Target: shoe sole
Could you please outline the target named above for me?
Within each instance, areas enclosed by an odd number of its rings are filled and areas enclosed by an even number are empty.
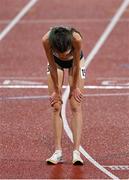
[[[75,161],[74,163],[73,161],[73,165],[76,165],[74,166],[79,165],[83,165],[83,162],[79,161]]]
[[[61,160],[57,162],[49,160],[48,160],[45,162],[49,165],[50,165],[62,164],[63,162],[63,160]]]

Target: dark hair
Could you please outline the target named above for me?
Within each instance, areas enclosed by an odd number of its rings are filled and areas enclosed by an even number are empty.
[[[72,44],[71,42],[72,38],[72,34],[70,30],[70,29],[63,27],[56,27],[52,28],[52,29],[50,33],[49,38],[52,49],[54,49],[60,51],[61,53],[66,51],[71,48],[72,48]]]

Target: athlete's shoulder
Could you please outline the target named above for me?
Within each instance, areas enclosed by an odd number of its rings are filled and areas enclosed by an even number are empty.
[[[73,37],[73,41],[76,42],[81,42],[82,41],[82,37],[81,33],[74,28],[71,28],[72,35]]]
[[[81,35],[77,32],[73,32],[73,39],[76,41],[81,41],[82,39]]]
[[[71,31],[73,34],[74,35],[82,38],[82,36],[80,32],[76,29],[72,27],[71,30]]]
[[[49,30],[48,32],[43,35],[42,40],[43,43],[48,42],[49,42],[49,36],[51,31]]]

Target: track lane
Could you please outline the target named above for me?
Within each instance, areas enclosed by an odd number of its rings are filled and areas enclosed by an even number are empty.
[[[65,171],[62,171],[63,170],[65,169],[67,172],[67,167],[66,169],[61,167],[62,168],[58,167],[61,169],[61,172],[58,176],[58,174],[55,174],[53,173],[58,172],[58,168],[51,168],[51,171],[53,169],[49,175],[51,176],[49,177],[57,177],[55,176],[60,177],[64,174]],[[88,169],[89,172],[87,176],[87,178],[89,174],[89,177],[93,177],[92,175],[93,171],[98,177],[102,177],[99,173],[97,174],[95,173],[97,172],[92,169],[93,167],[90,169]],[[86,169],[83,169],[83,171],[81,171],[80,170],[79,168],[78,172],[80,171],[80,177],[85,177],[86,176],[85,173],[82,173],[85,172]],[[70,177],[68,176],[72,177],[72,172],[73,172],[73,174],[77,171],[72,170],[74,171],[69,171],[68,170],[67,176],[64,177]],[[99,32],[96,37],[95,35],[96,38],[96,40],[99,35]],[[36,68],[35,74],[37,74],[37,70]],[[93,44],[95,40],[93,37]],[[21,74],[23,73],[19,74],[19,75],[23,75]],[[71,156],[69,153],[67,154]],[[47,174],[47,170],[45,170],[46,172]],[[76,24],[77,26],[79,25],[77,24]],[[49,26],[50,25],[46,26],[49,27]],[[84,29],[82,28],[81,28],[82,30]],[[89,33],[90,35],[90,30]],[[31,70],[30,73],[31,75]],[[67,158],[69,159],[68,156]],[[31,172],[33,175],[32,171]],[[41,174],[39,171],[38,172]],[[44,176],[46,176],[45,174]],[[85,32],[85,29],[84,30]],[[92,46],[91,47],[92,49]],[[64,141],[65,143],[65,140]]]

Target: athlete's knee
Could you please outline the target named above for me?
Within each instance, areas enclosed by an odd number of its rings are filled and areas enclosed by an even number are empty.
[[[81,106],[71,105],[71,111],[75,113],[80,112],[81,108],[79,107]]]
[[[75,113],[78,112],[80,112],[81,108],[81,103],[79,103],[74,100],[70,100],[70,103],[71,111]]]
[[[61,106],[62,106],[61,102],[57,102],[55,103],[54,103],[52,107],[53,107],[53,111],[56,112],[60,112],[61,110]]]

